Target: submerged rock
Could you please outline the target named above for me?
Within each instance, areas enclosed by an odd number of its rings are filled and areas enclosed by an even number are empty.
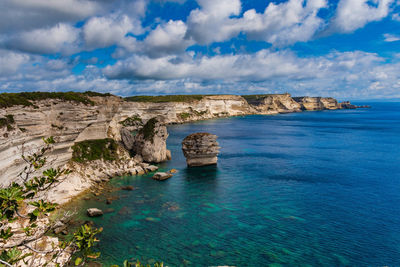
[[[218,157],[220,147],[216,140],[218,136],[208,133],[195,133],[188,136],[183,140],[182,145],[182,150],[186,159],[188,166],[199,166],[212,165],[217,164]]]
[[[98,217],[103,215],[103,214],[102,210],[95,208],[90,208],[88,209],[87,210],[87,215],[90,217]]]
[[[157,172],[157,174],[156,172],[152,178],[153,179],[161,181],[171,178],[173,175],[171,173],[163,172]]]
[[[135,137],[135,143],[133,149],[135,153],[142,156],[144,162],[152,162],[156,163],[163,162],[170,159],[170,153],[166,146],[166,141],[168,137],[167,127],[160,123],[157,118],[152,118],[140,129],[138,133]]]

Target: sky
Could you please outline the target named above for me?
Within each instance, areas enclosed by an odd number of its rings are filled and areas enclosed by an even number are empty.
[[[237,94],[290,93],[295,96],[330,96],[342,99],[385,99],[400,98],[400,0],[291,0],[285,1],[247,0],[6,0],[0,0],[0,92],[43,91],[86,91],[109,92],[120,96],[178,94]]]

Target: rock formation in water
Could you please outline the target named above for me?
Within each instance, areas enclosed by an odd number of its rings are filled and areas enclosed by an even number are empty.
[[[182,150],[186,159],[188,166],[201,166],[217,164],[218,157],[220,147],[216,140],[218,136],[208,133],[195,133],[188,136],[183,140],[182,145]]]
[[[157,118],[152,118],[141,128],[135,137],[135,141],[133,147],[133,151],[137,154],[141,156],[145,162],[159,163],[170,159],[171,157],[170,151],[166,147],[166,141],[168,137],[167,129],[165,125],[161,124]]]

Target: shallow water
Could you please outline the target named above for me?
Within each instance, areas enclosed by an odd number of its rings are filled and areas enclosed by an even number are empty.
[[[123,259],[138,258],[145,262],[160,260],[170,266],[209,266],[216,265],[263,266],[400,266],[400,103],[371,103],[372,109],[308,112],[270,116],[251,116],[212,120],[169,127],[168,147],[172,152],[173,161],[160,165],[162,170],[174,168],[180,171],[172,178],[163,182],[154,181],[147,176],[117,178],[112,181],[112,186],[134,185],[135,191],[118,191],[111,193],[121,197],[110,205],[93,201],[82,201],[79,217],[83,217],[87,207],[114,208],[115,212],[93,219],[98,226],[104,226],[104,231],[100,236],[101,261],[107,266],[112,263],[121,263]],[[218,165],[188,169],[181,151],[180,143],[184,137],[193,132],[208,132],[218,135],[221,148]]]

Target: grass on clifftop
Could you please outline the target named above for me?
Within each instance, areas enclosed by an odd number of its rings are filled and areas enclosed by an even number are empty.
[[[73,152],[72,159],[73,161],[81,163],[101,159],[113,161],[118,159],[117,149],[118,151],[118,145],[115,140],[109,138],[104,139],[87,140],[75,143],[72,147]]]
[[[200,100],[206,95],[164,95],[160,96],[134,96],[125,98],[126,101],[137,102],[150,102],[156,103],[177,102],[189,102],[199,100]]]
[[[50,99],[57,99],[67,101],[71,101],[85,104],[86,105],[94,105],[93,101],[89,99],[89,97],[98,96],[111,96],[111,94],[103,94],[95,92],[88,91],[83,93],[77,92],[33,92],[11,93],[0,93],[0,108],[5,108],[14,106],[18,105],[27,106],[34,106],[33,101],[36,101]]]

